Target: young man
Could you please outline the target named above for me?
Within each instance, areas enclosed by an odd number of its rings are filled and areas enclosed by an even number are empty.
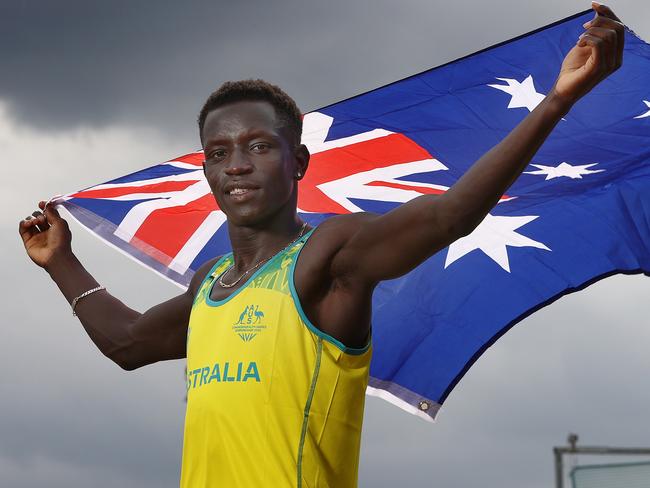
[[[564,61],[558,78],[550,94],[508,137],[486,154],[445,194],[421,196],[384,215],[356,214],[333,217],[312,230],[296,214],[298,183],[308,169],[309,152],[300,142],[301,118],[295,103],[278,88],[260,81],[227,83],[209,97],[199,117],[200,135],[205,155],[204,172],[219,207],[227,216],[233,253],[207,262],[196,273],[186,293],[139,314],[103,290],[72,253],[68,225],[51,205],[20,223],[19,231],[31,260],[48,271],[78,315],[84,327],[101,352],[128,371],[157,361],[188,357],[188,397],[181,483],[183,487],[322,486],[356,486],[361,425],[370,354],[371,296],[379,281],[399,277],[477,226],[527,164],[558,121],[576,101],[621,64],[625,29],[608,7],[593,4],[596,15]]]

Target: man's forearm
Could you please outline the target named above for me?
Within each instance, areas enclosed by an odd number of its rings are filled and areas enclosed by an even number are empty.
[[[529,115],[498,144],[480,158],[443,196],[447,201],[447,208],[451,209],[448,215],[456,222],[461,222],[462,227],[466,232],[471,232],[480,222],[526,167],[556,125],[571,107],[571,103],[561,99],[552,91]]]
[[[123,353],[133,342],[130,332],[130,327],[141,314],[131,309],[103,289],[79,300],[76,305],[75,311],[88,335],[102,353],[123,367]],[[47,271],[55,282],[69,303],[86,291],[98,286],[97,282],[83,266],[72,252],[57,257],[48,265]]]

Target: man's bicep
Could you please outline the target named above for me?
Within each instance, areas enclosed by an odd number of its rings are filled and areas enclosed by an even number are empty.
[[[195,274],[186,292],[159,304],[151,308],[141,315],[132,327],[132,336],[133,344],[130,351],[130,363],[137,367],[163,360],[180,359],[186,356],[186,339],[189,320],[195,294],[204,277],[214,262],[212,260],[200,267]]]
[[[187,292],[178,296],[154,306],[141,315],[131,327],[131,334],[132,344],[128,352],[128,363],[132,369],[163,360],[178,359],[185,357],[185,347],[187,330],[192,303],[191,295]]]
[[[460,226],[449,225],[453,220],[443,215],[445,211],[444,200],[441,196],[427,195],[412,200],[383,215],[371,215],[362,220],[338,253],[336,267],[341,274],[348,274],[370,283],[396,278],[407,273],[431,256],[461,236]]]

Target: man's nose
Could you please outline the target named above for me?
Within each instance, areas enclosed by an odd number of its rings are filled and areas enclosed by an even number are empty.
[[[232,175],[246,174],[252,172],[253,167],[247,153],[244,150],[236,149],[232,154],[228,161],[225,171],[227,174]]]

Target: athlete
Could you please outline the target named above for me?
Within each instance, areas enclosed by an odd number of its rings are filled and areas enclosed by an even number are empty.
[[[624,26],[607,6],[592,4],[596,14],[565,59],[552,91],[506,138],[477,161],[465,175],[444,194],[421,196],[384,215],[362,213],[332,217],[314,229],[300,220],[296,210],[299,181],[308,170],[309,152],[300,142],[302,119],[294,102],[277,87],[258,81],[228,82],[209,97],[199,116],[200,137],[205,156],[204,173],[220,209],[226,214],[233,253],[210,260],[198,269],[186,292],[143,313],[131,309],[100,287],[73,254],[69,227],[52,205],[39,204],[41,210],[19,223],[19,230],[29,257],[48,272],[72,306],[87,333],[103,354],[128,371],[159,361],[187,357],[188,398],[181,479],[181,487],[255,487],[259,486],[356,487],[364,396],[371,353],[371,296],[379,281],[400,277],[457,239],[472,232],[524,168],[557,123],[577,100],[622,64]]]

